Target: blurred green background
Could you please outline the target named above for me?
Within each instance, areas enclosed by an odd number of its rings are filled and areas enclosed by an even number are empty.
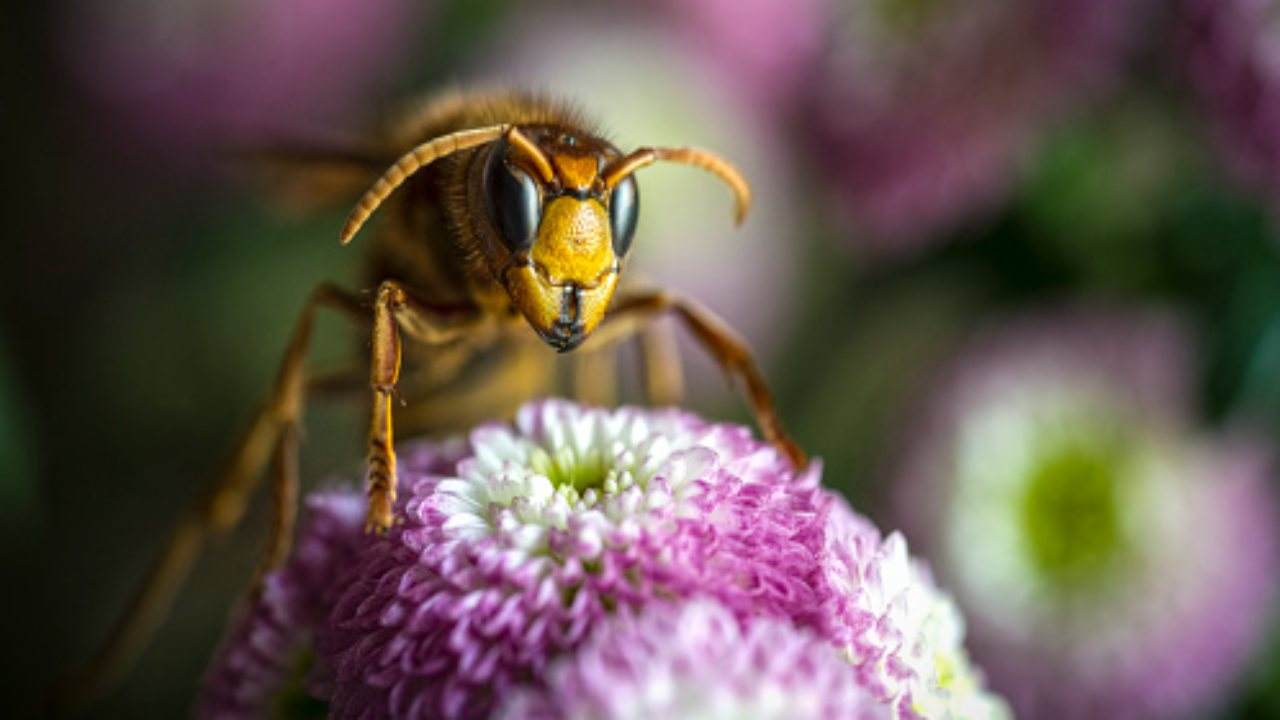
[[[342,209],[301,216],[276,211],[218,157],[227,138],[351,137],[406,96],[479,78],[510,78],[568,92],[602,119],[624,146],[686,141],[715,147],[744,162],[763,207],[742,237],[731,233],[723,189],[671,169],[643,176],[645,201],[635,253],[651,278],[663,282],[667,266],[693,267],[688,286],[740,324],[760,353],[794,436],[826,465],[826,478],[875,519],[883,517],[885,465],[922,384],[971,331],[1004,314],[1084,297],[1173,308],[1189,321],[1199,344],[1196,398],[1206,424],[1252,422],[1280,436],[1280,231],[1266,191],[1238,181],[1220,155],[1176,56],[1174,11],[1142,5],[1136,31],[1106,86],[1037,124],[997,197],[925,231],[929,238],[902,252],[866,251],[824,164],[823,136],[804,121],[819,110],[794,97],[761,101],[715,75],[689,75],[672,58],[696,55],[697,37],[669,4],[602,5],[583,16],[571,2],[537,7],[497,0],[387,3],[386,17],[325,2],[287,17],[280,52],[322,54],[260,88],[238,89],[190,69],[240,51],[267,76],[277,57],[202,40],[201,31],[252,5],[237,2],[169,18],[152,3],[10,4],[1,27],[8,244],[0,268],[0,512],[3,516],[4,673],[21,714],[36,713],[40,694],[58,673],[87,658],[120,610],[179,512],[197,496],[273,376],[288,330],[308,290],[321,279],[356,282],[360,250],[336,245]],[[259,506],[241,531],[207,552],[169,621],[126,684],[95,713],[105,717],[168,717],[184,713],[229,609],[249,577],[266,522]],[[362,445],[361,406],[314,403],[307,419],[304,470],[312,485],[355,474]],[[1280,642],[1277,637],[1221,704],[1221,717],[1280,717]],[[603,59],[581,48],[610,28],[641,37],[654,63],[617,59],[641,81],[607,72],[563,81],[555,68]],[[355,341],[343,323],[324,320],[315,357],[322,368],[346,358]],[[718,383],[691,403],[710,416],[747,420],[740,401]],[[697,279],[708,255],[754,279],[736,291],[722,278]],[[168,63],[188,69],[178,93],[140,75]],[[348,73],[324,60],[324,48],[348,48]],[[660,241],[689,221],[698,243]],[[368,35],[325,35],[321,28],[351,24]],[[318,33],[318,49],[296,41],[294,34]]]

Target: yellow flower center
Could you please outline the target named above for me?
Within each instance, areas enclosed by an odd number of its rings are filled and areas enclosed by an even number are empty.
[[[607,462],[601,453],[592,451],[581,458],[568,448],[560,448],[553,455],[538,447],[530,459],[530,466],[536,472],[547,477],[556,488],[571,488],[579,494],[589,489],[602,490],[611,469],[611,463]]]
[[[1057,585],[1079,587],[1097,579],[1122,551],[1124,545],[1119,514],[1119,479],[1123,476],[1128,457],[1119,443],[1093,443],[1077,441],[1050,448],[1035,463],[1022,498],[1021,518],[1027,551],[1035,568]]]

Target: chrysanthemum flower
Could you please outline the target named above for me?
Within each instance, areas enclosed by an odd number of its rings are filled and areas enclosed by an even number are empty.
[[[1254,444],[1201,437],[1188,430],[1186,355],[1184,340],[1166,318],[1083,313],[1054,319],[1034,318],[981,340],[945,375],[899,481],[903,522],[924,540],[971,622],[976,655],[1019,712],[1030,717],[1165,717],[1201,711],[1237,674],[1264,626],[1276,567],[1276,532],[1264,453]]]
[[[961,626],[926,574],[908,560],[901,538],[886,539],[818,484],[818,466],[797,476],[783,457],[739,426],[711,424],[678,410],[597,410],[553,400],[525,405],[512,424],[483,425],[444,453],[429,444],[402,454],[399,523],[383,538],[353,534],[359,550],[345,555],[345,568],[328,566],[325,588],[311,593],[325,609],[301,618],[314,637],[313,689],[338,717],[483,717],[517,686],[543,683],[553,662],[573,654],[608,617],[686,598],[702,598],[742,621],[771,617],[821,637],[848,661],[849,677],[882,707],[932,717],[993,717],[1001,706],[984,692],[962,649]],[[300,630],[277,618],[287,615],[268,606],[236,631],[221,659],[236,658],[254,637],[298,637]],[[246,692],[244,664],[237,661],[217,696]],[[249,684],[254,698],[266,694]]]
[[[600,624],[586,644],[575,653],[552,664],[545,688],[517,691],[503,703],[496,717],[500,720],[638,720],[654,718],[764,720],[869,720],[891,717],[890,709],[857,683],[847,663],[827,640],[773,618],[756,618],[742,623],[728,610],[710,601],[693,601],[677,604],[658,603],[636,614],[623,613]]]
[[[1113,73],[1123,52],[1125,31],[1136,3],[1132,0],[972,0],[968,2],[927,2],[892,0],[881,2],[832,2],[830,52],[810,86],[815,141],[845,203],[867,232],[858,241],[876,251],[902,251],[918,246],[938,232],[998,202],[1006,192],[1026,150],[1051,121]]]
[[[335,714],[356,718],[371,707],[394,717],[481,715],[511,685],[543,670],[550,658],[579,644],[596,621],[620,607],[641,605],[663,598],[709,593],[740,615],[800,616],[816,606],[815,582],[827,500],[810,479],[794,477],[785,459],[741,427],[709,424],[681,412],[593,411],[558,401],[526,405],[513,425],[489,425],[470,433],[470,452],[450,475],[425,475],[409,465],[403,472],[418,477],[403,506],[403,522],[383,540],[367,545],[349,577],[320,638],[321,653],[332,669],[331,700]]]
[[[1280,205],[1280,61],[1280,3],[1270,0],[1184,0],[1188,69],[1222,147],[1234,169],[1243,180],[1258,187]]]

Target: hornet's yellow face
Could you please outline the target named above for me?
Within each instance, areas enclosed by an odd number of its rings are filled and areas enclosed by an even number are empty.
[[[593,331],[603,318],[618,283],[619,263],[612,247],[607,211],[595,197],[583,200],[560,195],[547,203],[527,263],[512,267],[506,272],[505,283],[512,301],[543,340],[559,351],[567,351],[577,346]]]
[[[579,346],[601,322],[617,288],[622,259],[629,247],[638,215],[638,199],[634,179],[628,177],[607,192],[598,171],[615,152],[597,140],[550,129],[545,132],[530,132],[530,136],[541,141],[541,163],[521,155],[522,148],[496,146],[487,162],[484,181],[492,223],[511,257],[501,270],[501,281],[512,303],[545,342],[562,353]]]

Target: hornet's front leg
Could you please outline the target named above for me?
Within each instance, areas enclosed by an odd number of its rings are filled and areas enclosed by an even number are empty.
[[[786,432],[776,411],[770,391],[745,342],[710,310],[695,301],[668,291],[658,290],[636,293],[621,298],[614,304],[602,324],[582,348],[594,349],[634,335],[650,327],[655,320],[667,314],[674,315],[732,380],[741,383],[757,423],[765,439],[776,447],[799,469],[805,467],[807,460],[805,454]]]
[[[405,288],[395,281],[384,281],[379,288],[375,303],[372,336],[370,384],[372,391],[372,407],[369,437],[368,472],[366,490],[369,501],[365,525],[366,532],[385,532],[392,524],[397,481],[396,460],[394,449],[393,405],[401,364],[401,331],[410,338],[429,345],[438,345],[454,341],[477,330],[486,323],[481,314],[471,307],[433,307],[413,298]]]

